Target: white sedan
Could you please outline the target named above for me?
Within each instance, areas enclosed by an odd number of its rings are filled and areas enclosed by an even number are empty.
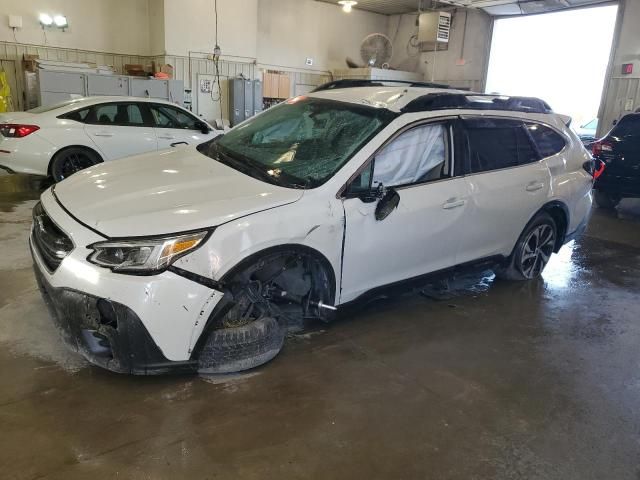
[[[171,103],[160,100],[131,97],[109,97],[101,96],[75,99],[48,106],[43,106],[24,112],[12,112],[0,115],[0,168],[12,173],[23,173],[50,176],[57,182],[83,169],[101,162],[171,147],[180,144],[198,145],[215,137],[221,133],[185,109]]]

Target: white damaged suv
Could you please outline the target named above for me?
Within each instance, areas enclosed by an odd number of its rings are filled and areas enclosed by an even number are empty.
[[[552,254],[584,229],[592,203],[592,159],[566,124],[567,118],[553,113],[545,102],[533,98],[493,96],[419,86],[356,86],[339,82],[324,86],[307,96],[296,97],[242,123],[223,136],[197,147],[186,146],[89,167],[46,191],[35,209],[30,242],[38,283],[67,342],[95,364],[120,373],[149,374],[173,370],[227,372],[252,368],[273,358],[282,347],[286,332],[305,319],[327,320],[343,305],[375,294],[387,286],[480,265],[494,268],[499,277],[516,280],[536,279]]]

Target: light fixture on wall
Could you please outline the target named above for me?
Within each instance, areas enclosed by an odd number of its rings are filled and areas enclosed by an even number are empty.
[[[40,13],[39,16],[39,21],[44,30],[45,27],[50,27],[54,26],[63,30],[64,31],[68,26],[68,22],[66,16],[59,14],[53,16],[47,13]]]
[[[344,12],[348,13],[352,11],[352,7],[356,5],[357,5],[358,2],[354,0],[341,0],[337,3],[341,5]]]
[[[39,16],[39,20],[40,24],[44,27],[48,27],[52,25],[53,23],[53,19],[50,15],[45,13],[41,13]]]
[[[52,18],[55,24],[58,28],[64,29],[68,27],[68,24],[66,16],[62,15],[56,15]]]

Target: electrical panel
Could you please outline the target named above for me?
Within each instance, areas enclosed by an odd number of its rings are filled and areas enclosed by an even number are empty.
[[[451,25],[452,18],[451,13],[445,12],[430,12],[419,15],[419,25],[418,40],[421,44],[423,49],[432,50],[446,50],[450,39]]]

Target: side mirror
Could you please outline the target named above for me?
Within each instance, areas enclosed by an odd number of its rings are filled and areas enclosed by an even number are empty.
[[[375,216],[376,220],[381,221],[388,217],[398,206],[400,200],[400,196],[396,190],[392,188],[388,188],[380,200],[376,208],[375,212]]]
[[[200,130],[202,134],[208,134],[211,130],[207,124],[201,121],[199,121],[195,123],[195,128]]]

